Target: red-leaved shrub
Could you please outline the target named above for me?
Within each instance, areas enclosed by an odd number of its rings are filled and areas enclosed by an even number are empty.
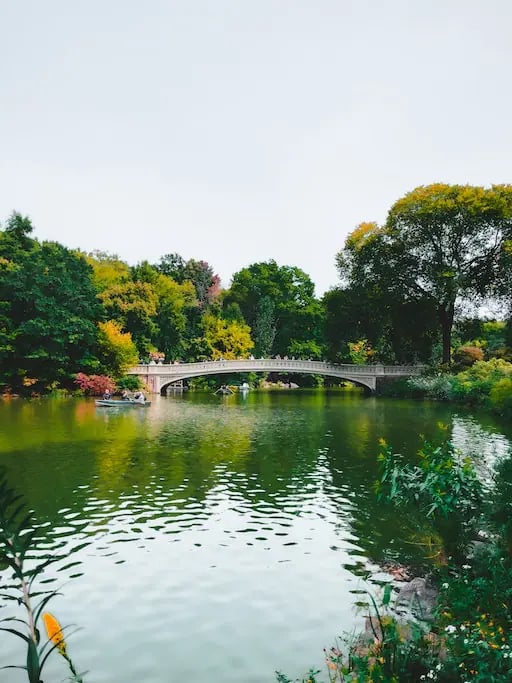
[[[114,392],[116,385],[111,377],[100,375],[87,375],[83,373],[79,373],[75,375],[74,383],[86,394],[95,396],[102,395],[107,391]]]

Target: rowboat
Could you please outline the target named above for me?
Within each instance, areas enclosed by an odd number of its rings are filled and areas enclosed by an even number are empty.
[[[132,399],[128,400],[104,399],[100,399],[95,401],[95,405],[99,407],[126,407],[130,406],[147,407],[151,406],[151,401],[147,400],[143,402],[136,400]]]

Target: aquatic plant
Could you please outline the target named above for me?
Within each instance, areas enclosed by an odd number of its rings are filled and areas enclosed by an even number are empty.
[[[82,548],[83,544],[75,547],[64,554],[58,552],[58,546],[49,542],[43,526],[35,523],[31,512],[26,513],[22,496],[14,492],[6,482],[5,476],[0,476],[0,597],[8,603],[14,603],[17,608],[22,607],[24,617],[15,616],[7,617],[0,620],[0,630],[14,635],[23,640],[26,646],[26,665],[5,665],[4,669],[22,669],[26,671],[29,683],[43,683],[41,678],[42,672],[48,658],[54,650],[58,650],[66,660],[70,669],[73,682],[82,683],[82,676],[77,672],[68,655],[62,629],[55,617],[44,611],[51,599],[59,594],[57,590],[48,590],[41,588],[55,579],[43,579],[43,574],[50,566],[68,558],[73,553]],[[41,619],[46,625],[49,640],[42,644],[39,626]],[[75,566],[79,562],[71,562],[58,569],[63,570]],[[7,577],[2,575],[7,571]]]
[[[57,619],[49,612],[42,613],[42,619],[47,633],[48,639],[54,646],[67,662],[73,677],[70,679],[77,682],[75,683],[82,683],[83,680],[81,676],[77,671],[69,655],[68,655],[66,643],[64,638],[63,629]]]
[[[406,462],[401,454],[394,453],[392,447],[381,439],[378,459],[381,474],[375,485],[378,500],[400,506],[413,506],[426,516],[440,535],[445,545],[446,554],[461,558],[475,534],[475,525],[481,512],[482,492],[482,485],[470,459],[463,457],[449,440],[443,438],[437,443],[424,440],[417,454],[417,461],[411,464]]]

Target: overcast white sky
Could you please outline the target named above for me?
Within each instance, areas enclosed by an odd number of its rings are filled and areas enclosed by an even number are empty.
[[[333,260],[348,233],[362,220],[383,221],[392,202],[416,186],[436,182],[483,184],[512,181],[512,2],[506,0],[71,0],[0,0],[0,221],[15,209],[32,217],[37,238],[57,240],[70,247],[113,251],[132,264],[145,258],[153,262],[169,251],[210,262],[227,286],[233,273],[252,262],[273,258],[281,265],[298,265],[312,277],[319,295],[338,282]]]

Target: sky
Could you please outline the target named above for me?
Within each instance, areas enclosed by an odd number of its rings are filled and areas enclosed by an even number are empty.
[[[31,217],[39,240],[56,240],[69,247],[115,253],[131,264],[146,259],[153,263],[171,252],[209,262],[227,287],[234,272],[252,263],[269,260],[302,268],[314,281],[318,295],[339,283],[333,259],[348,235],[361,221],[384,222],[390,206],[412,188],[435,182],[487,185],[512,181],[512,39],[512,2],[503,0],[131,0],[0,0],[0,222],[16,210]]]

